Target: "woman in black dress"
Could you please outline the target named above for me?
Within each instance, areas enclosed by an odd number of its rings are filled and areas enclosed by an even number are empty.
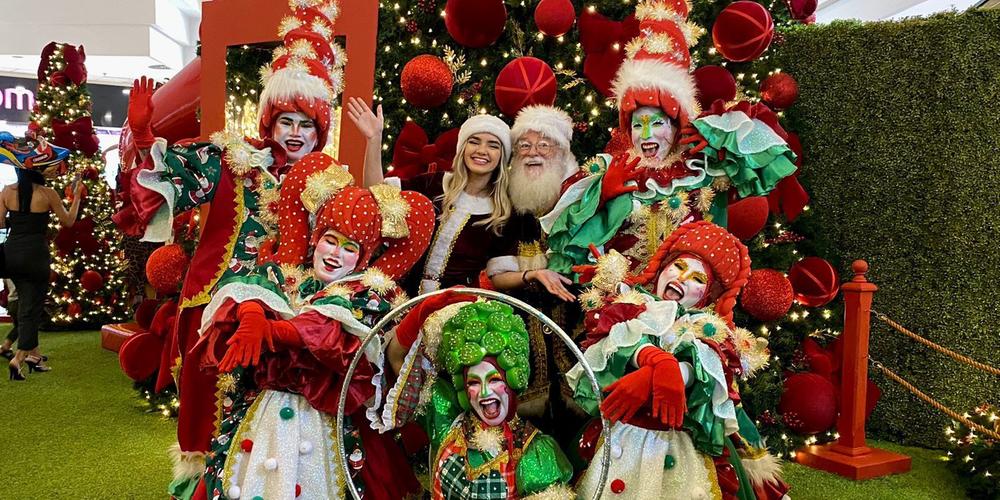
[[[10,380],[25,380],[21,364],[27,364],[30,371],[48,371],[38,347],[38,330],[45,317],[44,304],[48,292],[50,275],[50,261],[47,231],[50,212],[54,212],[62,227],[72,227],[79,212],[81,184],[78,177],[74,182],[72,207],[67,211],[56,191],[45,185],[46,179],[56,176],[58,165],[52,165],[42,171],[29,163],[16,170],[18,182],[5,187],[0,194],[0,225],[9,229],[9,234],[5,243],[5,273],[14,283],[19,297],[17,351],[9,364]]]

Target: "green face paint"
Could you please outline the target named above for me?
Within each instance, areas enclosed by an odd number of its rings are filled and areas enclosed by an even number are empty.
[[[664,159],[670,152],[673,145],[675,124],[664,111],[657,107],[645,106],[634,111],[631,116],[631,139],[636,154],[643,157]]]

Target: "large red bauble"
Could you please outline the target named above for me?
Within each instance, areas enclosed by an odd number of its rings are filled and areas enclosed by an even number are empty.
[[[727,211],[727,229],[740,240],[749,240],[759,233],[767,223],[770,207],[766,196],[757,196],[743,199],[729,205]]]
[[[93,270],[87,270],[81,275],[80,282],[83,289],[92,293],[100,289],[104,283],[104,277],[99,273]]]
[[[786,378],[784,385],[784,390],[779,403],[779,409],[787,426],[797,433],[808,435],[818,434],[831,428],[836,423],[837,405],[834,385],[826,377],[813,373],[798,373]]]
[[[513,60],[502,69],[496,78],[494,90],[496,102],[501,112],[509,116],[513,117],[525,106],[538,104],[551,105],[555,103],[557,84],[554,72],[545,62],[537,58],[524,56]]]
[[[404,66],[400,79],[400,84],[403,96],[413,106],[422,109],[430,109],[444,104],[452,93],[453,83],[453,76],[451,71],[443,60],[433,55],[425,54],[412,59]]]
[[[760,95],[765,104],[777,109],[785,109],[791,106],[797,99],[799,92],[798,86],[796,81],[790,74],[778,72],[769,76],[760,84]]]
[[[189,263],[189,258],[180,245],[176,244],[169,244],[152,251],[146,263],[146,275],[149,282],[158,293],[165,295],[171,295],[178,292]]]
[[[759,321],[774,321],[784,316],[792,305],[793,299],[793,288],[788,279],[779,271],[772,269],[758,269],[752,271],[740,297],[740,307]]]
[[[493,44],[503,32],[507,17],[507,13],[503,0],[447,0],[445,8],[445,23],[447,31],[457,43],[470,48],[482,48]]]
[[[753,1],[741,0],[729,5],[718,14],[712,29],[713,42],[716,48],[726,59],[737,62],[751,61],[760,56],[768,47],[774,35],[774,27],[771,15],[763,5]]]
[[[570,0],[541,0],[536,7],[534,17],[536,24],[541,32],[550,36],[557,37],[565,34],[571,29],[576,18],[574,6]]]
[[[792,265],[788,274],[788,278],[793,288],[795,301],[808,307],[818,307],[826,304],[833,300],[839,291],[840,282],[836,269],[827,261],[819,257],[807,257]]]
[[[809,17],[814,15],[818,5],[817,0],[786,0],[785,2],[792,18],[799,21],[806,21]]]
[[[727,102],[735,99],[737,91],[736,81],[730,72],[721,66],[711,65],[700,67],[692,73],[698,92],[698,99],[703,109],[709,108],[713,102],[720,99]]]
[[[124,373],[135,382],[147,379],[157,371],[164,341],[149,332],[134,335],[122,344],[118,353],[120,365]]]

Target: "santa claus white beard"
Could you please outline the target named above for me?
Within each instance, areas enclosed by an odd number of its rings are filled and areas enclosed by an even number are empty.
[[[551,210],[555,205],[561,193],[561,187],[566,171],[563,158],[555,158],[546,160],[540,171],[536,173],[537,167],[530,174],[522,159],[518,158],[513,161],[508,189],[512,204],[517,213],[543,215]]]

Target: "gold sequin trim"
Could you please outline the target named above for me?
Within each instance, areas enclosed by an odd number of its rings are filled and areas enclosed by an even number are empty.
[[[386,184],[379,184],[369,188],[378,205],[382,220],[381,233],[383,237],[392,238],[403,238],[409,236],[409,228],[406,220],[411,208],[408,202],[401,195],[400,188]]]
[[[244,187],[237,182],[235,197],[234,201],[236,205],[234,223],[236,227],[230,240],[226,245],[223,257],[215,276],[208,282],[201,292],[192,297],[182,301],[179,311],[184,309],[209,303],[211,299],[210,293],[218,281],[223,275],[228,268],[229,263],[229,259],[233,254],[235,246],[241,233],[241,229],[244,222],[243,215],[245,210]]]

